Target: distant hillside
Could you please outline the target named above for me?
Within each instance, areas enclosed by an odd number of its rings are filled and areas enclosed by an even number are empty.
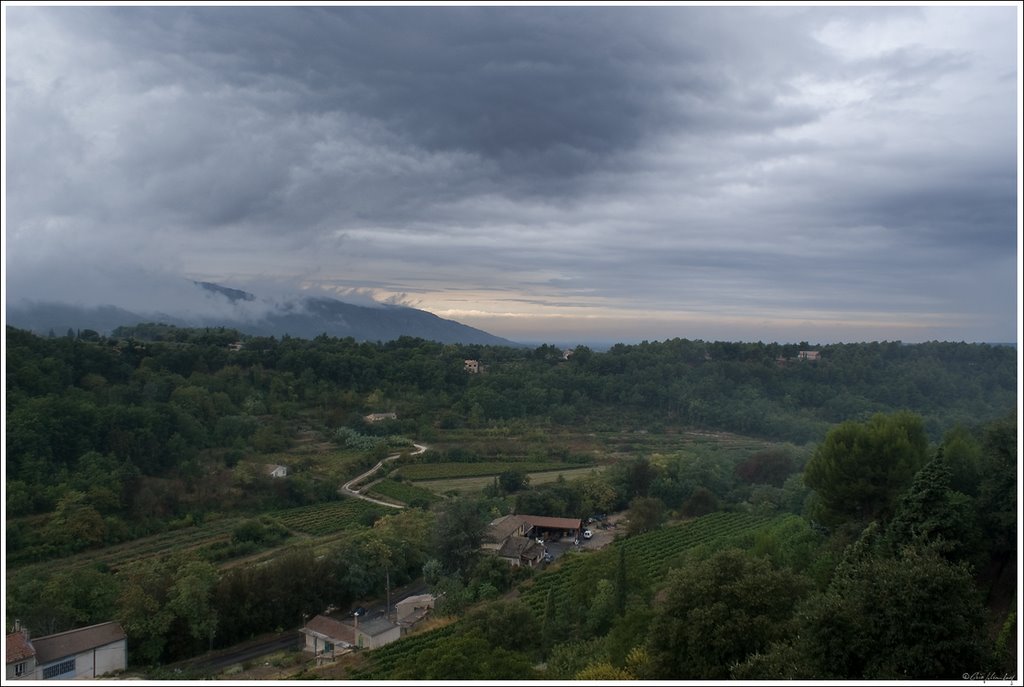
[[[87,307],[53,303],[29,303],[7,304],[7,324],[45,336],[51,333],[61,337],[69,330],[92,329],[106,336],[119,326],[130,326],[145,322],[160,322],[186,327],[229,327],[248,334],[263,336],[313,338],[322,334],[340,338],[351,337],[359,341],[386,341],[408,336],[444,343],[496,345],[518,345],[511,341],[419,309],[384,304],[374,307],[361,306],[326,297],[306,297],[279,303],[260,301],[253,294],[205,282],[195,282],[198,298],[196,310],[208,313],[185,316],[173,316],[162,313],[134,312],[110,305]],[[208,314],[210,299],[223,302],[224,314]]]
[[[52,333],[57,336],[64,336],[69,329],[76,332],[89,329],[106,335],[119,326],[155,320],[184,327],[186,323],[180,319],[158,313],[145,316],[111,305],[88,307],[54,303],[33,303],[14,306],[9,304],[6,313],[8,325],[46,336]]]
[[[323,333],[338,337],[351,337],[361,341],[389,341],[406,335],[444,343],[503,345],[517,345],[508,340],[452,320],[444,319],[426,311],[402,306],[384,305],[377,307],[360,306],[328,298],[307,298],[300,302],[292,304],[289,310],[271,312],[260,320],[246,326],[237,326],[241,331],[258,335],[279,336],[286,333],[294,337],[313,338]]]

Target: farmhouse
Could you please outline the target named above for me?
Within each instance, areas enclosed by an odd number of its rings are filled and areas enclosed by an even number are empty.
[[[543,560],[545,548],[537,539],[560,539],[566,537],[578,538],[582,527],[582,521],[578,519],[531,515],[508,515],[496,519],[490,523],[484,537],[481,547],[485,552],[493,553],[515,566],[524,566],[533,567]]]
[[[479,373],[480,369],[480,365],[478,360],[464,360],[464,370],[470,374],[474,374]]]
[[[288,476],[288,469],[286,466],[273,464],[268,464],[266,467],[267,474],[272,478],[283,478]]]
[[[484,551],[495,553],[499,551],[506,540],[511,536],[526,537],[533,528],[524,519],[516,515],[506,515],[493,520],[489,525],[485,533],[481,547]]]
[[[354,628],[334,619],[321,615],[317,615],[307,623],[299,632],[305,636],[304,650],[312,653],[315,658],[328,658],[332,659],[339,654],[348,652],[355,643],[355,637]]]
[[[317,615],[307,623],[299,632],[305,636],[304,650],[310,652],[317,658],[332,659],[355,648],[377,648],[397,640],[401,634],[401,629],[385,618],[378,618],[361,622],[357,618],[354,625],[322,615]]]
[[[529,537],[515,536],[510,536],[503,543],[496,555],[515,567],[534,567],[542,561],[545,553],[544,545]]]
[[[820,352],[811,350],[805,350],[803,351],[799,351],[796,359],[801,360],[816,361],[820,360]]]
[[[127,665],[127,637],[121,626],[114,621],[99,624],[33,639],[23,630],[7,635],[6,677],[10,679],[30,679],[37,680],[60,679],[93,679],[113,672],[125,670]]]

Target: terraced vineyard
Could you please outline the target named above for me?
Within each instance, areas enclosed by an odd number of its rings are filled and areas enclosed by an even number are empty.
[[[673,559],[687,550],[706,545],[721,547],[741,544],[741,540],[764,526],[775,524],[778,520],[744,513],[716,512],[689,522],[663,528],[619,542],[598,553],[571,554],[563,558],[558,567],[548,573],[535,577],[522,592],[521,598],[538,616],[543,613],[548,591],[552,589],[556,607],[574,603],[585,603],[587,597],[600,579],[614,579],[619,547],[624,548],[628,578],[633,588],[645,588],[663,576]]]
[[[453,623],[437,629],[413,635],[374,650],[369,655],[370,661],[369,666],[352,671],[351,677],[357,679],[369,679],[374,680],[383,679],[408,659],[433,649],[453,635],[459,623]]]
[[[541,573],[521,586],[520,598],[539,617],[543,615],[548,594],[550,590],[557,608],[563,609],[570,604],[586,604],[586,598],[600,579],[614,579],[620,547],[625,550],[628,580],[631,588],[646,589],[664,574],[674,558],[688,550],[702,546],[726,547],[747,545],[756,531],[767,526],[775,526],[794,516],[771,518],[742,513],[717,512],[688,522],[663,528],[618,542],[601,551],[565,555],[554,569]],[[378,680],[395,679],[393,671],[413,664],[418,654],[432,650],[437,644],[457,631],[457,622],[443,628],[410,637],[370,652],[368,666],[352,674],[353,678]]]
[[[214,545],[230,541],[233,530],[247,518],[231,517],[158,534],[91,551],[86,551],[60,559],[61,569],[73,569],[85,566],[102,566],[114,571],[139,560],[191,551],[200,558],[207,558]],[[317,504],[274,512],[269,514],[291,530],[316,536],[328,535],[368,524],[371,517],[383,514],[389,510],[357,499],[346,499],[339,501]],[[34,563],[26,561],[26,565],[16,567],[21,572],[38,568],[42,570],[52,568],[54,562]]]
[[[356,498],[348,498],[341,500],[273,512],[269,515],[285,526],[292,530],[316,536],[326,535],[372,523],[372,519],[390,510]]]
[[[210,523],[193,526],[137,539],[94,551],[87,551],[60,559],[59,564],[62,569],[72,569],[84,566],[104,566],[114,571],[137,560],[166,554],[198,549],[230,538],[231,532],[244,518],[227,518]],[[34,564],[52,569],[53,562]]]

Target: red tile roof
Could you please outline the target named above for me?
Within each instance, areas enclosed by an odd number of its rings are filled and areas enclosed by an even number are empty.
[[[310,633],[315,634],[333,641],[336,643],[341,643],[352,645],[356,644],[354,628],[337,620],[321,615],[317,615],[304,626],[301,631],[308,634]]]
[[[6,635],[6,663],[9,664],[21,661],[35,656],[35,651],[32,645],[21,631]]]
[[[569,530],[581,528],[582,522],[580,519],[540,516],[520,514],[518,517],[533,526],[552,529],[564,529]]]

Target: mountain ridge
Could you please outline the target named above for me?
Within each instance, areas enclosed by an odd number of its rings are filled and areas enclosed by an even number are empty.
[[[141,312],[107,304],[90,306],[53,302],[34,302],[26,300],[7,305],[7,324],[43,335],[62,335],[68,330],[91,329],[108,336],[117,327],[156,322],[184,327],[228,327],[253,336],[288,336],[311,339],[323,334],[340,338],[351,337],[359,341],[390,341],[405,335],[445,343],[516,346],[520,344],[459,322],[442,318],[430,312],[406,306],[383,303],[373,306],[358,305],[326,296],[306,296],[274,302],[259,299],[254,294],[209,282],[192,282],[203,293],[199,296],[218,308],[216,313],[199,313],[172,315],[162,312]]]

